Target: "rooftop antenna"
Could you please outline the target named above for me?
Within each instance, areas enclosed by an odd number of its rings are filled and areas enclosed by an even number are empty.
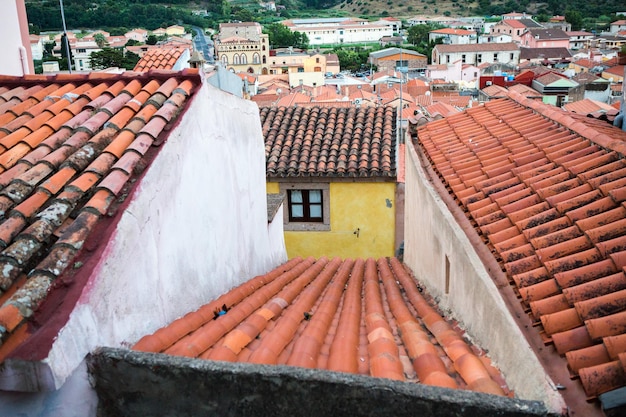
[[[68,65],[68,70],[70,74],[72,73],[71,62],[71,56],[70,52],[69,39],[67,35],[66,23],[64,13],[63,0],[59,0],[60,4],[60,8],[61,12],[63,29],[65,41],[66,54]]]

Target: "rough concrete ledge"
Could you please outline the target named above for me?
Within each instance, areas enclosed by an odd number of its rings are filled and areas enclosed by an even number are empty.
[[[151,416],[174,415],[178,417],[207,416],[266,416],[277,417],[308,416],[386,416],[405,417],[418,415],[422,417],[499,416],[515,417],[538,416],[552,416],[541,402],[521,400],[369,377],[293,367],[256,365],[237,363],[217,362],[111,348],[99,348],[88,357],[89,372],[99,399],[98,417]]]

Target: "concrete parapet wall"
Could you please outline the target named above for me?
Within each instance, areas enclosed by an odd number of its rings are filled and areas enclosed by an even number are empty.
[[[521,417],[550,415],[542,403],[396,381],[294,367],[255,365],[240,363],[218,362],[109,348],[103,348],[94,352],[87,361],[99,398],[98,417],[151,416],[174,415],[178,417],[214,416],[279,417],[306,416],[386,416],[403,417],[416,416],[427,417],[494,416]]]

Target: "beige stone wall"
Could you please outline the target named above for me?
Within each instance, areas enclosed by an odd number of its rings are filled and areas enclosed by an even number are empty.
[[[453,214],[434,187],[425,169],[421,165],[416,149],[410,141],[406,147],[405,227],[404,261],[414,272],[416,277],[438,301],[441,309],[457,319],[479,346],[487,349],[491,358],[504,375],[508,385],[520,398],[542,401],[550,410],[559,411],[565,406],[562,397],[550,387],[550,379],[510,313],[488,270],[479,257],[470,238],[461,228]],[[482,245],[481,241],[477,239],[477,245]]]

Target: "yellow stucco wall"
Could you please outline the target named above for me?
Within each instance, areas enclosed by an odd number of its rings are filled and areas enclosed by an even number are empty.
[[[361,258],[390,256],[394,256],[395,222],[395,183],[330,183],[330,231],[285,231],[285,242],[289,258],[300,256],[313,256],[317,258],[322,256],[348,258],[363,257]],[[280,191],[279,183],[267,183],[267,193],[276,193]],[[358,230],[358,235],[354,232]]]

